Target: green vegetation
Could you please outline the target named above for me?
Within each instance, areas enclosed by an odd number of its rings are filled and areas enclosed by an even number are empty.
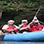
[[[39,6],[39,5],[44,3],[44,0],[0,0],[0,11],[2,11],[2,15],[0,21],[0,25],[7,23],[8,20],[11,19],[15,20],[15,24],[19,24],[20,23],[22,19],[27,19],[30,23],[35,14]],[[38,15],[38,19],[44,22],[43,19],[44,21],[44,11],[43,13],[44,9],[44,6],[41,11],[40,11]]]

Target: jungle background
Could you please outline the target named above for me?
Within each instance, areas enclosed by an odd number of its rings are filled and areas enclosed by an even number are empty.
[[[0,0],[0,25],[6,24],[8,20],[12,19],[15,20],[15,24],[18,24],[16,25],[20,24],[22,19],[26,19],[30,22],[31,22],[35,14],[38,9],[39,5],[44,4],[44,0]],[[38,14],[37,16],[40,21],[44,22],[44,7],[42,7],[42,8]]]

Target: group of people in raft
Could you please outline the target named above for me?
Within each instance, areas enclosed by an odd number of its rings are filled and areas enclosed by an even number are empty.
[[[0,30],[0,34],[5,34],[3,33],[12,34],[17,34],[30,32],[39,31],[43,31],[44,29],[44,25],[41,25],[39,22],[39,21],[36,16],[35,16],[33,20],[28,24],[28,21],[26,20],[22,20],[21,24],[18,26],[14,25],[14,20],[9,20],[7,25],[6,23],[2,28],[2,30]]]

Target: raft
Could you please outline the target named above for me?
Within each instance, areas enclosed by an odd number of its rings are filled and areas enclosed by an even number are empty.
[[[5,35],[3,39],[0,39],[0,40],[5,41],[44,41],[44,31],[38,31],[34,32],[30,32],[22,34],[17,34],[9,35]]]

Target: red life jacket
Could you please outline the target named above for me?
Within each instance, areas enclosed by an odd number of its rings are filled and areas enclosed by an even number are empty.
[[[27,25],[23,25],[22,28],[29,26]],[[31,29],[29,28],[27,28],[27,31],[31,31]],[[25,31],[26,29],[22,30],[19,31]]]
[[[14,29],[15,32],[17,32],[16,26],[14,25],[12,26],[10,25],[9,24],[7,29],[10,30]],[[5,32],[9,32],[11,31],[7,31]]]
[[[24,25],[20,28],[23,28],[27,26],[28,25]],[[25,31],[25,29],[21,30],[19,31]]]
[[[41,31],[43,27],[40,25],[35,26],[37,25],[33,25],[32,30],[32,32],[37,31]]]
[[[26,28],[28,29],[26,30],[31,32],[32,29],[30,28]]]

